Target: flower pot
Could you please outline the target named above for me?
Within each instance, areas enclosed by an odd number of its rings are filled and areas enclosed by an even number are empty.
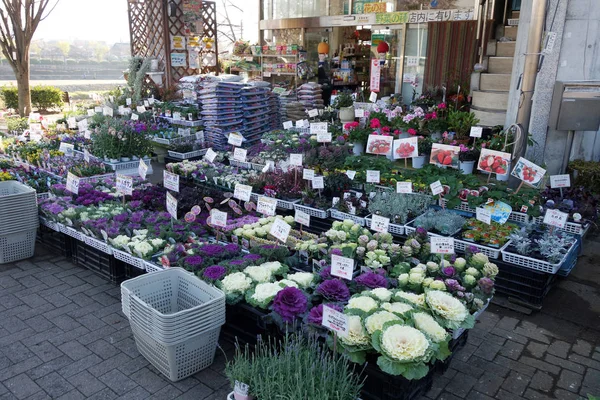
[[[132,160],[128,157],[121,157],[121,162],[128,162]]]
[[[412,167],[416,169],[420,169],[424,167],[426,157],[422,155],[421,156],[413,157],[412,160]]]
[[[459,164],[459,168],[461,172],[461,173],[466,175],[468,174],[472,174],[473,172],[474,165],[475,161],[460,161]]]
[[[232,392],[228,394],[227,399],[228,400],[253,400],[253,397],[249,396],[245,396],[234,393],[236,392]]]
[[[432,140],[436,142],[442,139],[442,133],[440,132],[434,132],[430,135]]]
[[[109,159],[109,162],[113,164],[118,163],[119,161],[119,159]]]
[[[132,156],[132,160],[136,161],[140,159],[139,158],[138,156]]]
[[[398,139],[402,139],[411,137],[412,136],[408,133],[406,132],[402,132],[404,133],[399,134]]]
[[[358,142],[353,144],[353,154],[356,155],[361,155],[364,153],[365,147],[364,143],[363,143]]]
[[[159,60],[157,59],[151,59],[150,62],[150,71],[153,72],[157,72],[159,67]]]
[[[339,113],[339,117],[341,122],[344,123],[353,122],[355,118],[355,115],[354,106],[349,106],[351,107],[341,107]]]
[[[497,174],[496,175],[496,180],[499,181],[508,181],[508,180],[510,176],[511,165],[512,164],[508,163],[507,173],[503,175]]]

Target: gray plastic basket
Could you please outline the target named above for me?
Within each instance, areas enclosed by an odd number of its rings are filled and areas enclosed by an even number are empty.
[[[22,231],[22,232],[5,235],[0,235],[0,264],[4,264],[21,260],[32,257],[35,251],[35,245],[37,229],[35,227],[34,229]]]

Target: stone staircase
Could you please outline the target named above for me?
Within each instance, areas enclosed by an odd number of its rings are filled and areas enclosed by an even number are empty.
[[[473,94],[471,110],[477,117],[481,121],[479,125],[492,127],[498,125],[504,125],[506,117],[511,78],[512,68],[515,50],[518,26],[504,26],[496,31],[496,37],[498,38],[488,42],[487,51],[487,71],[482,72],[480,75],[478,90],[474,90]],[[518,12],[512,12],[512,18],[518,18]]]

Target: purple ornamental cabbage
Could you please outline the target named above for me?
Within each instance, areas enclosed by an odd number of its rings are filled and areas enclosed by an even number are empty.
[[[293,322],[298,316],[306,311],[308,301],[306,296],[302,291],[297,288],[291,287],[286,287],[277,293],[273,301],[273,310],[278,314],[279,314],[284,322]]]
[[[314,307],[309,311],[308,318],[308,322],[312,324],[318,325],[322,325],[323,311],[323,304],[319,304],[319,305]],[[327,306],[334,309],[339,312],[342,312],[343,309],[342,306],[335,304],[325,304]]]
[[[379,274],[372,272],[365,272],[357,277],[355,280],[356,283],[360,285],[370,289],[381,288],[388,288],[388,280],[383,276]]]
[[[206,268],[203,272],[203,277],[204,277],[212,281],[220,280],[226,273],[227,271],[225,267],[218,265],[214,265]]]
[[[486,294],[488,294],[488,295],[492,293],[494,289],[494,282],[490,278],[484,277],[478,281],[478,285],[481,290]]]
[[[325,298],[331,301],[342,302],[346,302],[350,297],[350,291],[346,284],[342,281],[338,279],[332,279],[322,282],[317,288],[317,292]]]

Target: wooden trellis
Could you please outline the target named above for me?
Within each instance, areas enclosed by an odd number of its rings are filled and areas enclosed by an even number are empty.
[[[159,71],[165,74],[164,83],[167,89],[177,83],[182,77],[200,73],[218,72],[218,53],[217,40],[216,3],[208,1],[203,1],[201,18],[196,24],[198,32],[192,32],[197,36],[209,38],[214,40],[212,49],[201,48],[200,53],[200,69],[194,69],[186,67],[171,67],[171,36],[186,36],[186,29],[181,1],[174,2],[177,6],[176,12],[169,16],[168,11],[170,0],[128,0],[128,7],[130,30],[131,50],[132,56],[153,57],[159,61]],[[208,65],[211,60],[213,65]]]

